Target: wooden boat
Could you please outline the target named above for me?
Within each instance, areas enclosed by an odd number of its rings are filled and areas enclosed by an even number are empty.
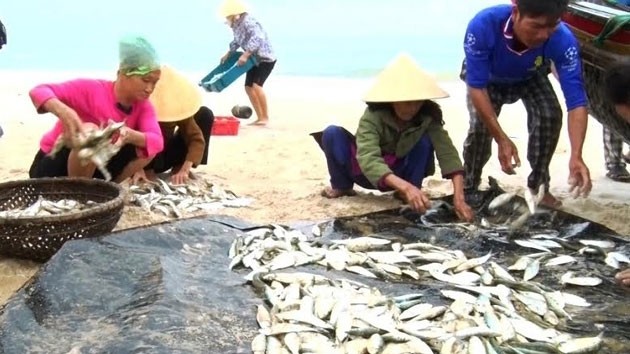
[[[622,5],[614,6],[603,5],[605,1],[600,1],[601,5],[596,3],[581,1],[576,1],[569,4],[569,9],[562,18],[579,41],[586,89],[589,100],[590,114],[602,124],[619,134],[625,142],[630,143],[630,125],[617,115],[613,107],[604,95],[602,88],[604,87],[604,74],[608,67],[622,61],[630,61],[630,24],[625,25],[598,44],[596,40],[609,20],[616,16],[625,15],[630,15],[630,8]]]

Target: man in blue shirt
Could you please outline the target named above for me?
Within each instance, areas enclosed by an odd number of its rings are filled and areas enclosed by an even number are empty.
[[[498,143],[499,160],[503,171],[508,174],[514,174],[514,168],[520,166],[520,159],[515,145],[499,125],[497,118],[503,105],[522,100],[527,111],[529,136],[527,157],[532,169],[527,182],[529,188],[535,192],[540,185],[545,185],[546,193],[540,204],[556,208],[562,203],[549,193],[549,165],[557,144],[562,125],[562,110],[548,77],[550,63],[554,62],[565,98],[568,114],[568,128],[571,147],[571,155],[569,165],[569,185],[580,195],[587,196],[592,187],[589,171],[582,158],[582,149],[587,127],[587,100],[582,78],[580,57],[577,41],[568,28],[560,21],[560,17],[567,8],[569,0],[518,0],[516,5],[497,5],[480,11],[469,23],[464,41],[465,59],[462,75],[468,85],[468,107],[470,114],[470,125],[463,152],[467,190],[476,190],[480,183],[483,168],[491,156],[492,139]]]

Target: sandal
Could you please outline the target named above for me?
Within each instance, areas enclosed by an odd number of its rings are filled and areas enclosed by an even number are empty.
[[[342,190],[334,189],[331,187],[327,187],[321,191],[320,195],[326,198],[330,199],[334,199],[345,196],[355,196],[356,192],[352,189]]]
[[[630,174],[626,169],[625,167],[618,166],[611,168],[610,168],[605,176],[614,181],[628,183],[630,182]]]

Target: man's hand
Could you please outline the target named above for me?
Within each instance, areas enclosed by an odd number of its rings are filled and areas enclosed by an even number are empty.
[[[574,158],[572,157],[569,162],[569,178],[568,182],[570,186],[570,191],[574,196],[576,198],[582,196],[587,198],[592,188],[592,183],[589,170],[582,159],[583,158]]]
[[[428,197],[418,188],[410,184],[400,191],[409,206],[415,211],[423,215],[429,207],[430,209],[431,203]]]
[[[515,174],[514,167],[520,167],[520,160],[517,149],[515,145],[507,136],[497,140],[499,159],[503,173],[511,175]]]
[[[619,272],[616,274],[615,279],[622,285],[626,286],[630,286],[630,269],[626,269],[626,270]]]

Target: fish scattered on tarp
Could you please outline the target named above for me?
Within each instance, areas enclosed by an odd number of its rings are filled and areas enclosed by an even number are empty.
[[[475,258],[466,257],[465,252],[420,242],[402,244],[385,239],[369,236],[326,242],[320,238],[321,230],[313,229],[312,236],[277,224],[251,231],[234,239],[228,253],[230,270],[242,265],[251,271],[244,277],[265,296],[266,306],[260,306],[256,316],[260,329],[252,344],[253,353],[434,353],[459,353],[530,352],[534,346],[540,352],[581,353],[599,348],[602,334],[586,338],[575,338],[557,328],[560,323],[572,320],[566,298],[583,306],[589,306],[588,302],[578,296],[555,290],[531,280],[540,270],[542,256],[532,257],[523,269],[531,274],[525,276],[526,280],[518,281],[492,259],[491,253]],[[300,267],[309,264],[355,273],[368,278],[398,279],[406,276],[416,279],[431,277],[453,289],[442,291],[442,296],[452,301],[450,305],[431,304],[422,300],[423,294],[410,294],[393,297],[382,293],[379,289],[343,279],[334,279],[308,272],[279,272],[283,269]],[[563,282],[592,284],[582,278],[564,277]]]

